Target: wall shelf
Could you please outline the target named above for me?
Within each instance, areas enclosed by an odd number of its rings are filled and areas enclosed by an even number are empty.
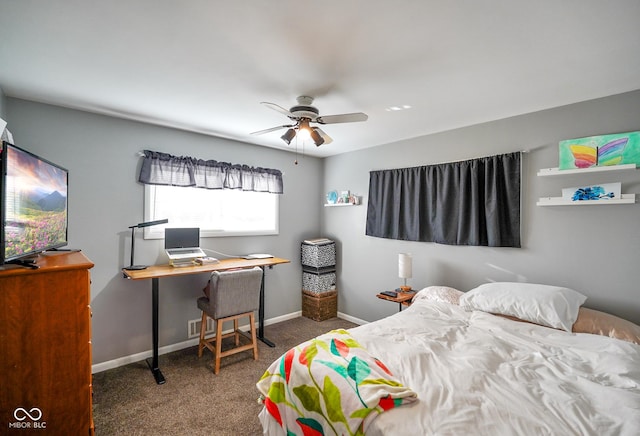
[[[357,206],[357,204],[349,203],[334,203],[332,204],[328,203],[323,205],[325,206],[323,207],[334,207],[351,206]]]
[[[615,171],[619,171],[634,170],[637,168],[637,164],[630,164],[608,166],[594,167],[578,169],[568,169],[550,168],[540,169],[537,174],[537,176],[560,176],[574,174],[593,173]]]
[[[539,206],[570,206],[601,205],[630,204],[636,203],[636,194],[621,194],[621,198],[609,199],[573,201],[560,197],[541,197],[536,204]],[[617,165],[585,168],[579,169],[571,169],[547,168],[538,170],[537,176],[560,176],[592,173],[611,172],[637,170],[637,165],[633,163],[631,164]]]
[[[636,194],[621,194],[621,198],[617,199],[584,200],[582,201],[570,201],[560,197],[543,197],[538,200],[537,206],[574,206],[597,205],[632,204],[636,202]]]

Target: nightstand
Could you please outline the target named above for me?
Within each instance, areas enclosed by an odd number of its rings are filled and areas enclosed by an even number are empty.
[[[387,301],[395,302],[399,304],[399,311],[401,311],[403,305],[409,306],[413,297],[414,297],[417,291],[411,290],[404,292],[397,292],[397,296],[394,297],[380,293],[377,294],[376,297]],[[392,291],[395,292],[397,291]]]

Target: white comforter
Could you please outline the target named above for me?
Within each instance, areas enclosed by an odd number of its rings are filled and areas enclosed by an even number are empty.
[[[584,334],[575,334],[506,319],[481,312],[465,312],[460,306],[417,300],[411,307],[396,315],[349,330],[353,336],[373,355],[381,359],[400,381],[418,393],[418,402],[382,413],[367,429],[368,435],[640,435],[640,346],[607,337]],[[262,412],[261,417],[266,434],[281,429]]]

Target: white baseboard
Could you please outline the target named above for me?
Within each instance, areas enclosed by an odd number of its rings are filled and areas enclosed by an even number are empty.
[[[92,373],[97,373],[122,366],[149,358],[153,355],[152,350],[145,351],[92,365]],[[198,338],[194,338],[189,340],[161,347],[158,350],[158,354],[161,355],[191,347],[198,345]],[[298,311],[266,320],[265,319],[264,325],[266,326],[292,319],[300,317],[302,312]]]
[[[360,325],[368,324],[369,322],[340,312],[338,312],[337,315],[338,318],[346,320],[354,323]]]

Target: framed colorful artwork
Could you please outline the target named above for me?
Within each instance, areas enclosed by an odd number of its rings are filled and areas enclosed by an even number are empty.
[[[565,140],[559,142],[559,169],[568,169],[587,168],[597,166],[606,166],[628,164],[640,164],[640,132],[629,132],[625,133],[612,134]]]
[[[603,200],[614,199],[621,199],[621,185],[620,181],[615,183],[608,183],[591,186],[567,188],[562,189],[562,196],[564,200],[569,201]]]

